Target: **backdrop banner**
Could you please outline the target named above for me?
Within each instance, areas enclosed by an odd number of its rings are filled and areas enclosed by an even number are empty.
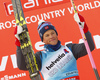
[[[21,0],[27,25],[29,32],[33,48],[34,52],[36,52],[40,50],[43,50],[43,42],[41,42],[39,35],[37,31],[38,23],[38,21],[42,19],[46,21],[50,21],[56,28],[58,32],[58,37],[62,44],[63,45],[67,44],[68,43],[82,43],[83,41],[81,36],[80,31],[77,24],[74,20],[73,16],[74,14],[73,9],[71,5],[70,0]],[[18,69],[17,64],[15,39],[14,34],[15,27],[16,25],[14,16],[12,6],[11,0],[0,0],[0,80],[30,80],[28,71],[23,71]],[[91,52],[97,68],[99,75],[100,73],[100,24],[99,20],[100,16],[100,0],[76,0],[74,1],[78,12],[84,17],[92,36],[95,44],[95,50]],[[77,65],[79,72],[80,80],[96,80],[96,78],[90,62],[88,55],[82,57],[77,60]],[[43,80],[43,78],[41,79]],[[42,78],[42,75],[41,76]]]

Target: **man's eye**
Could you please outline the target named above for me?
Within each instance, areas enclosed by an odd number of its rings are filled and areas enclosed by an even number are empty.
[[[46,35],[47,38],[49,35]]]
[[[54,32],[50,33],[53,34],[54,34]]]

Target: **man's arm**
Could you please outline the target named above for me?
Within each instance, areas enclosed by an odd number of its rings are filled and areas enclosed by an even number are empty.
[[[17,64],[19,69],[22,70],[28,70],[26,67],[26,63],[23,55],[20,47],[17,46]],[[36,53],[35,52],[36,61],[38,65],[39,71],[41,68],[41,61],[42,55],[41,57],[41,52],[40,51]]]
[[[84,43],[80,43],[82,44],[69,44],[66,46],[71,47],[71,49],[75,58],[77,59],[81,57],[86,55],[87,53]],[[89,47],[91,51],[93,51],[95,47],[92,37],[90,32],[88,31],[89,32],[85,33]]]
[[[20,70],[27,70],[25,60],[20,47],[17,46],[16,55],[17,53],[17,65]]]

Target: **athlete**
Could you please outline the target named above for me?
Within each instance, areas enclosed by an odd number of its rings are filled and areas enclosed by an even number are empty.
[[[37,29],[42,42],[46,43],[44,45],[44,50],[42,51],[38,51],[40,52],[35,53],[36,58],[39,69],[39,70],[43,76],[44,80],[79,80],[79,76],[77,66],[77,59],[83,56],[87,55],[87,53],[84,43],[76,44],[70,43],[66,45],[61,45],[61,43],[59,39],[58,40],[58,35],[57,31],[53,25],[50,22],[42,20],[38,22],[39,26],[38,24],[38,29]],[[21,70],[27,70],[25,61],[20,48],[20,44],[18,34],[19,34],[24,31],[22,29],[20,26],[16,26],[15,31],[15,35],[16,39],[15,43],[17,47],[17,60],[18,68]],[[94,44],[91,34],[88,29],[88,28],[84,19],[79,13],[75,13],[74,16],[75,21],[82,27],[86,37],[91,51],[93,51],[95,47]]]

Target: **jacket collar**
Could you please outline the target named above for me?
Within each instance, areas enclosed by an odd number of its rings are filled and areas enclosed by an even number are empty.
[[[44,45],[44,49],[47,51],[48,51],[52,52],[57,50],[61,47],[61,43],[58,39],[58,43],[55,45]]]

